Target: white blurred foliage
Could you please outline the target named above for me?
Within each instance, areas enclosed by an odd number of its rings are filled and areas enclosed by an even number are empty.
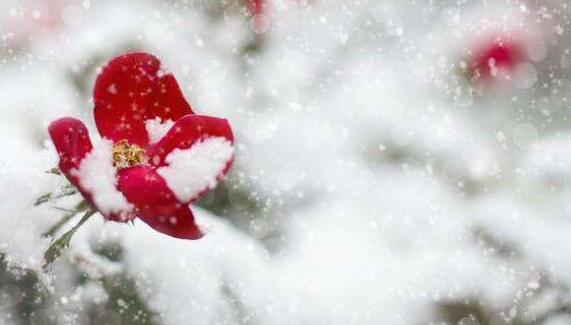
[[[40,234],[57,220],[58,212],[46,207],[32,208],[35,198],[63,185],[53,176],[42,173],[55,165],[57,156],[47,138],[46,126],[56,117],[74,115],[93,127],[89,89],[85,95],[73,88],[68,77],[131,46],[155,53],[174,73],[195,112],[229,118],[237,138],[234,171],[238,188],[255,194],[264,216],[246,231],[194,207],[198,220],[210,227],[205,238],[195,242],[179,241],[154,232],[138,221],[134,227],[91,220],[75,237],[68,255],[86,258],[103,272],[129,271],[152,309],[168,324],[203,323],[324,324],[414,324],[436,318],[433,304],[476,299],[513,318],[523,303],[522,295],[538,288],[536,273],[544,274],[550,281],[571,286],[568,238],[571,233],[569,197],[571,141],[568,136],[569,54],[562,33],[568,38],[567,22],[554,12],[531,1],[443,1],[429,6],[410,1],[311,1],[275,0],[270,3],[271,26],[261,49],[243,58],[241,52],[251,33],[247,18],[228,8],[218,19],[207,14],[211,3],[198,1],[63,1],[58,22],[51,33],[37,33],[33,25],[12,34],[23,54],[5,54],[0,72],[0,186],[0,249],[12,264],[39,270],[47,243]],[[523,33],[530,62],[521,73],[526,79],[491,89],[476,90],[457,71],[468,50],[487,32]],[[125,265],[110,265],[90,253],[89,242],[117,239],[127,252]],[[33,13],[38,1],[11,1],[1,6],[18,7],[19,14],[0,14],[1,35],[19,18]],[[479,237],[482,232],[504,245],[499,248]],[[513,249],[517,256],[502,256],[501,248]],[[84,299],[107,299],[95,293]],[[552,324],[569,322],[563,318],[550,320]],[[278,234],[276,245],[269,234]]]
[[[134,226],[123,224],[108,224],[100,220],[92,223],[89,231],[82,231],[78,233],[71,250],[73,256],[89,256],[89,260],[98,272],[119,272],[123,268],[129,271],[136,279],[137,287],[152,309],[160,313],[162,319],[168,324],[182,324],[190,322],[203,324],[231,322],[236,320],[234,295],[229,291],[230,282],[237,286],[246,277],[265,274],[265,266],[268,261],[267,255],[255,241],[236,231],[229,225],[199,208],[193,208],[201,229],[205,229],[206,235],[202,240],[194,242],[190,246],[188,241],[168,241],[169,237],[156,232],[141,222],[136,222]],[[92,254],[88,245],[76,244],[80,242],[98,242],[104,240],[118,241],[128,253],[125,265],[120,266],[107,262],[98,261],[98,257]]]

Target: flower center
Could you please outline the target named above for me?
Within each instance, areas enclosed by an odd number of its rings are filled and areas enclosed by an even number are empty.
[[[141,165],[147,163],[147,158],[145,152],[145,150],[137,145],[132,145],[127,142],[127,140],[123,139],[113,145],[112,152],[112,158],[114,166],[119,169]]]

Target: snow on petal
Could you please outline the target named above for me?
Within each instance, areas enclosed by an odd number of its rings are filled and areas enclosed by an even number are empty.
[[[153,119],[149,119],[145,121],[145,126],[148,133],[151,144],[155,144],[167,133],[174,124],[173,120],[168,119],[164,122],[158,117]]]
[[[133,205],[128,202],[122,193],[117,190],[117,182],[116,169],[113,165],[112,160],[112,141],[104,139],[99,144],[95,145],[93,150],[83,159],[78,169],[73,171],[73,175],[77,176],[81,185],[84,189],[92,194],[93,202],[101,213],[105,215],[113,214],[122,215],[133,210]]]
[[[223,137],[211,137],[196,143],[188,149],[177,149],[170,153],[166,158],[167,166],[159,168],[157,171],[165,180],[168,186],[180,201],[187,202],[191,201],[203,192],[214,187],[233,156],[234,149],[230,141]]]

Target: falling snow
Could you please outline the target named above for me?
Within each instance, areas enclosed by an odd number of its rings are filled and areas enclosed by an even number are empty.
[[[5,0],[0,7],[0,324],[369,324],[571,324],[571,36],[571,8],[565,0],[431,1],[377,0],[129,0]],[[132,50],[154,53],[175,77],[195,113],[228,119],[236,138],[233,146],[223,138],[211,137],[191,147],[172,151],[158,170],[178,199],[188,203],[209,187],[213,191],[192,204],[193,215],[206,236],[194,241],[176,239],[156,232],[138,219],[131,223],[104,222],[102,218],[91,218],[77,231],[63,255],[48,268],[43,268],[44,253],[53,239],[78,223],[77,215],[50,234],[50,229],[81,202],[63,177],[48,173],[59,161],[46,129],[52,120],[72,115],[86,122],[94,135],[92,100],[93,80],[108,59]],[[132,210],[116,186],[116,172],[110,161],[111,145],[103,139],[78,170],[103,213]],[[159,141],[174,124],[157,118],[145,121],[151,144]],[[228,177],[218,184],[219,173],[233,155],[234,161]],[[123,96],[121,85],[111,83],[105,94]]]

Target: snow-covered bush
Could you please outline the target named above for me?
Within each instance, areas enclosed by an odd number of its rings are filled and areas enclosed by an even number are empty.
[[[393,0],[129,0],[4,0],[0,7],[0,324],[571,324],[571,245],[571,20],[571,8],[565,0],[433,1]],[[125,65],[108,63],[131,52],[152,53]],[[96,151],[81,137],[89,133]]]

